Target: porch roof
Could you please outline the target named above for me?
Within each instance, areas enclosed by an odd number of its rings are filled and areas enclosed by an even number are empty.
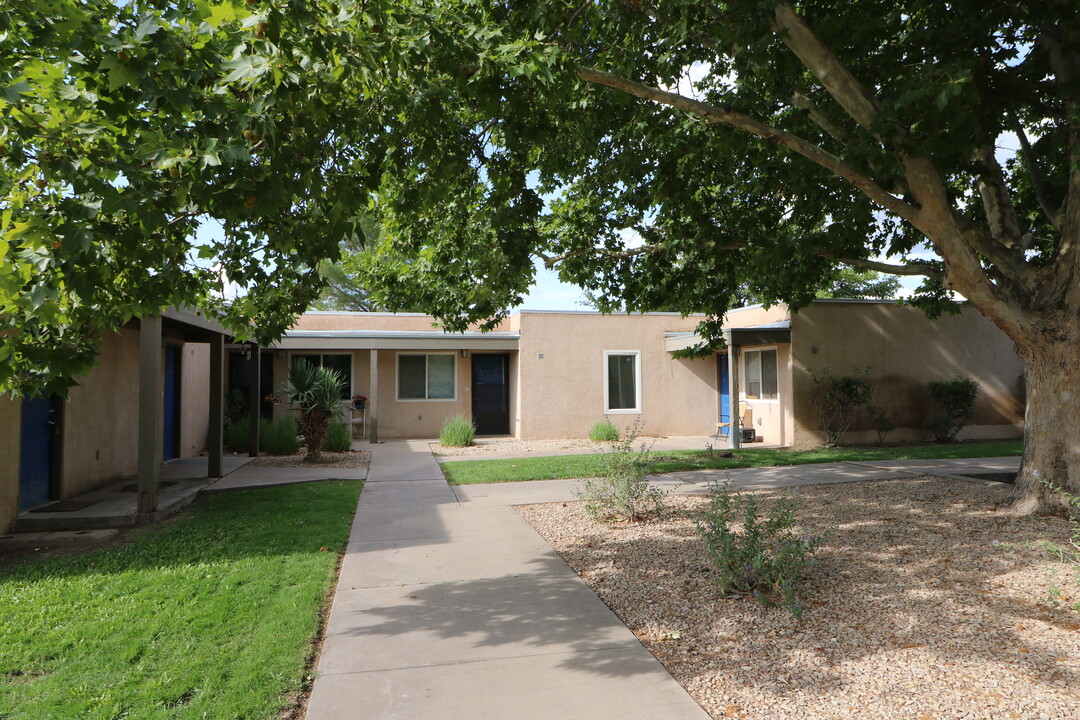
[[[791,343],[791,324],[789,320],[773,323],[745,327],[725,328],[724,335],[732,345],[757,345],[778,343]],[[697,332],[664,332],[665,345],[667,352],[673,352],[703,343],[703,338]]]
[[[455,333],[439,331],[357,330],[290,330],[271,347],[276,349],[293,350],[319,350],[332,349],[343,350],[366,349],[407,350],[517,350],[521,332],[494,331],[490,332],[470,331]]]

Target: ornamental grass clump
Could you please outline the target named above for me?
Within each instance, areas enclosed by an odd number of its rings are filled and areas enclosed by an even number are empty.
[[[717,570],[715,577],[725,596],[751,596],[763,606],[783,605],[798,619],[805,608],[798,592],[807,572],[814,564],[813,556],[822,542],[822,537],[796,533],[798,504],[792,496],[784,496],[772,506],[766,517],[762,517],[757,501],[752,495],[744,495],[734,492],[726,484],[712,489],[709,508],[697,523],[698,530],[705,543],[708,555]],[[741,529],[736,531],[735,526],[741,519]]]
[[[328,427],[325,442],[324,449],[329,452],[335,452],[339,453],[351,451],[352,446],[352,439],[350,427],[344,422],[340,420],[332,420]]]
[[[589,435],[589,439],[593,442],[617,442],[619,439],[619,431],[610,421],[601,421],[596,423],[590,428]]]
[[[444,422],[440,431],[439,441],[443,446],[467,447],[473,444],[475,433],[475,427],[471,419],[463,415],[457,415],[448,419]]]
[[[578,498],[585,502],[585,509],[592,518],[605,522],[620,521],[640,521],[664,511],[663,491],[649,484],[646,476],[650,466],[649,446],[643,444],[635,451],[634,446],[638,430],[636,424],[621,442],[617,443],[603,457],[603,476],[582,481],[582,489],[576,493]]]
[[[273,421],[266,419],[261,420],[260,433],[260,449],[264,452],[271,455],[292,455],[297,453],[300,447],[300,443],[296,422],[290,417],[283,417]]]

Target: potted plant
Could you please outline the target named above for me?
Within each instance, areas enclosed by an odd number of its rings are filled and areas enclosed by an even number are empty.
[[[361,410],[365,409],[367,397],[359,394],[352,397],[352,401],[353,407],[357,410]]]

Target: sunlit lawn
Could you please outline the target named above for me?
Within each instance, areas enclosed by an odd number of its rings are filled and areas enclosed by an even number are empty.
[[[735,451],[733,458],[725,458],[700,450],[653,452],[650,473],[662,473],[689,470],[776,466],[849,461],[990,457],[1020,455],[1022,451],[1022,441],[880,447],[846,447],[800,450],[745,448]],[[603,453],[587,454],[509,459],[455,461],[442,463],[442,470],[452,484],[476,484],[547,479],[594,477],[603,473]]]
[[[337,561],[346,543],[360,485],[360,481],[313,483],[208,496],[184,517],[136,534],[125,544],[76,556],[36,559],[0,572],[0,719],[177,718],[276,718],[295,701],[305,683],[323,609],[335,577]]]

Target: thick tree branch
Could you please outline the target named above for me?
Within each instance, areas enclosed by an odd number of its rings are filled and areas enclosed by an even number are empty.
[[[590,68],[579,68],[578,75],[586,81],[606,86],[648,100],[676,108],[697,116],[710,123],[721,123],[742,129],[767,140],[772,143],[781,145],[799,154],[851,183],[882,207],[909,221],[917,215],[918,209],[887,192],[862,171],[850,165],[823,149],[799,137],[727,108],[722,108],[677,94],[641,84],[614,74]]]
[[[1031,144],[1017,115],[1010,109],[1008,113],[1009,117],[1019,141],[1021,149],[1021,154],[1029,173],[1036,198],[1041,208],[1054,227],[1060,229],[1061,208],[1055,209],[1050,199],[1044,176],[1038,167]]]
[[[974,158],[983,168],[977,179],[978,187],[992,237],[999,243],[1008,248],[1019,247],[1022,233],[1016,211],[1004,182],[1002,170],[995,156],[995,149],[992,144],[986,144],[976,149]]]
[[[548,269],[552,269],[557,264],[571,258],[594,255],[617,259],[623,259],[661,251],[665,247],[658,245],[644,245],[636,248],[621,250],[612,250],[607,248],[595,247],[586,249],[570,251],[552,256],[536,251],[535,256],[543,261]]]
[[[859,258],[829,256],[836,260],[852,267],[876,271],[887,274],[902,276],[926,276],[940,281],[944,281],[944,274],[940,268],[927,263],[908,263],[900,265]]]
[[[846,145],[849,139],[849,134],[846,129],[835,123],[823,113],[813,100],[801,92],[795,91],[792,96],[792,101],[795,106],[807,112],[813,122],[833,138],[842,144]]]
[[[847,69],[824,43],[819,40],[802,17],[798,15],[790,5],[782,2],[776,6],[774,16],[774,27],[782,33],[782,39],[785,44],[854,120],[869,130],[880,114],[880,105],[872,95]],[[894,127],[890,140],[898,139],[906,135],[906,129],[897,123],[893,123]]]

